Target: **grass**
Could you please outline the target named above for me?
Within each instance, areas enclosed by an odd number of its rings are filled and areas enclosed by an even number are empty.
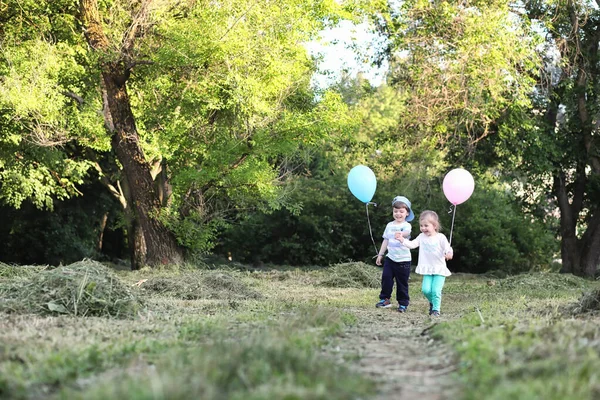
[[[372,399],[378,387],[370,378],[349,367],[359,363],[360,355],[347,354],[341,364],[325,354],[324,348],[335,348],[337,338],[350,333],[359,320],[376,330],[380,318],[398,318],[398,313],[374,310],[381,270],[362,263],[344,263],[325,268],[255,270],[211,265],[208,270],[189,267],[129,272],[111,270],[85,259],[82,263],[56,268],[0,265],[0,364],[0,399],[188,399]],[[420,277],[413,274],[410,283],[412,301],[407,323],[421,327],[442,345],[450,346],[456,353],[458,370],[454,378],[464,386],[463,399],[595,399],[600,397],[600,367],[599,288],[596,283],[565,275],[543,273],[501,278],[456,274],[446,280],[441,319],[432,326],[424,314],[427,304],[420,294]],[[135,312],[110,311],[108,305],[122,298],[136,300]],[[62,305],[67,311],[47,307],[50,300]]]
[[[465,390],[464,399],[546,399],[596,399],[600,397],[600,332],[597,315],[589,306],[598,292],[598,284],[575,277],[556,274],[526,274],[490,282],[472,283],[472,289],[463,299],[463,306],[466,310],[462,316],[438,325],[433,331],[434,337],[449,343],[456,349],[460,362],[459,374],[464,383]],[[454,281],[450,292],[458,294],[466,284]],[[582,290],[589,294],[581,296]]]

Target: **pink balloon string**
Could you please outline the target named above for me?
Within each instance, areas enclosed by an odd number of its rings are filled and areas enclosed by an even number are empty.
[[[449,239],[449,243],[451,246],[452,240],[453,229],[456,211],[456,204],[452,204],[454,205],[451,205],[449,210],[448,212],[449,214],[452,213],[452,219],[450,235]]]

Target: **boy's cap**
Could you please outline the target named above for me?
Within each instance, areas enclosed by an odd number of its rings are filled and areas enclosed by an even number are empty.
[[[393,207],[395,203],[399,202],[403,203],[408,207],[409,213],[407,217],[406,216],[406,221],[409,222],[413,220],[414,218],[414,214],[411,207],[411,203],[406,197],[402,196],[397,196],[393,198],[392,205]]]

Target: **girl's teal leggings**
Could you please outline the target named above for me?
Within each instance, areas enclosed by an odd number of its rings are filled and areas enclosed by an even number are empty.
[[[422,287],[422,291],[425,296],[433,305],[432,310],[440,311],[442,294],[442,290],[446,277],[441,275],[423,275]]]

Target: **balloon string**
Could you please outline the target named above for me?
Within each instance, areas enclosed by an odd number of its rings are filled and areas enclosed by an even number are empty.
[[[376,254],[378,254],[377,246],[376,245],[373,237],[371,225],[369,216],[368,207],[369,204],[373,204],[376,208],[377,204],[372,202],[367,202],[366,204],[365,202],[367,218],[370,236],[372,240]]]
[[[453,228],[454,224],[456,209],[456,205],[452,205],[448,213],[450,214],[450,213],[454,214],[452,216],[451,230],[450,233],[449,243],[451,246],[452,240]]]

